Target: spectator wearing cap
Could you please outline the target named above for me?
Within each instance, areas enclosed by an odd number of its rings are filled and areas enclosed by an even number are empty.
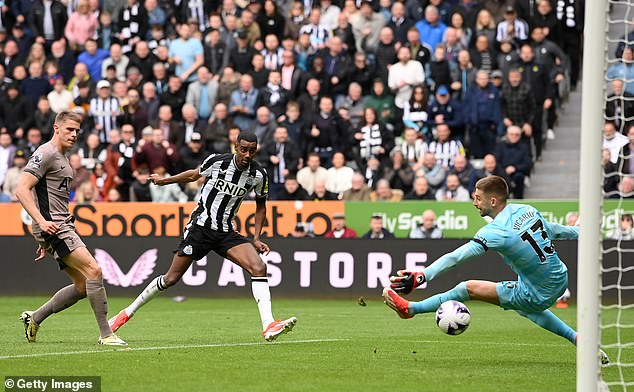
[[[18,201],[15,195],[19,181],[21,175],[27,162],[27,158],[22,150],[16,150],[11,167],[7,170],[3,185],[2,186],[2,192],[10,198],[13,203]]]
[[[169,46],[169,63],[175,66],[175,75],[179,77],[183,82],[193,82],[197,80],[196,70],[204,63],[204,50],[202,44],[198,39],[192,38],[192,27],[186,23],[181,23],[178,27],[179,38],[171,42]]]
[[[114,65],[116,70],[116,78],[120,80],[125,80],[126,72],[127,67],[130,63],[128,56],[124,55],[122,51],[121,45],[116,43],[111,45],[110,50],[110,56],[102,62],[102,70],[101,77],[105,79],[107,66]]]
[[[109,57],[110,54],[108,50],[103,49],[99,49],[95,40],[91,38],[85,42],[85,51],[79,54],[78,58],[78,62],[85,64],[87,68],[91,78],[94,80],[100,80],[102,73],[102,64],[105,59]]]
[[[443,239],[443,233],[438,227],[436,223],[436,213],[432,210],[425,210],[422,214],[422,222],[411,230],[408,237],[411,239]]]
[[[379,121],[385,125],[387,129],[394,131],[397,122],[395,116],[395,110],[394,99],[386,87],[385,83],[382,79],[378,78],[373,81],[371,94],[366,98],[365,105],[366,108],[372,108],[376,111]]]
[[[99,137],[99,141],[104,144],[108,144],[109,142],[110,129],[117,128],[117,117],[122,114],[119,104],[119,100],[116,98],[111,96],[109,82],[102,80],[97,83],[97,96],[91,99],[88,113],[94,123],[94,128],[97,132]]]
[[[497,137],[502,127],[501,101],[499,91],[490,83],[487,71],[478,71],[475,83],[465,104],[465,115],[466,123],[469,127],[470,145],[470,149],[474,158],[481,159],[485,155],[494,151]]]
[[[325,234],[325,238],[357,238],[357,233],[352,229],[346,227],[345,214],[341,213],[334,213],[332,221],[333,225],[333,229]]]
[[[29,53],[33,46],[34,42],[34,37],[29,33],[24,30],[25,26],[21,23],[15,23],[11,28],[11,39],[17,43],[20,53]],[[6,42],[6,36],[5,38],[2,42]]]
[[[211,77],[214,76],[210,73],[207,67],[201,66],[197,71],[197,81],[190,84],[187,89],[186,103],[192,105],[196,110],[198,119],[207,122],[212,114],[212,109],[216,102],[218,87],[218,82]]]
[[[16,84],[10,84],[7,88],[4,98],[0,107],[0,132],[7,132],[16,140],[24,137],[27,130],[33,120],[33,106],[28,98],[20,94],[19,89]]]
[[[73,102],[73,96],[71,92],[67,90],[62,78],[57,78],[53,86],[53,89],[47,96],[52,111],[56,113],[67,110],[71,109]]]
[[[64,35],[68,42],[68,44],[72,49],[77,50],[83,46],[88,39],[95,36],[99,25],[98,19],[95,13],[91,12],[89,0],[78,0],[77,7],[70,15],[64,29]]]
[[[515,126],[511,126],[507,129],[506,136],[506,140],[498,145],[496,152],[496,158],[500,166],[505,172],[510,179],[510,188],[514,198],[521,199],[524,197],[524,178],[529,175],[532,163],[528,147],[525,143],[521,143],[521,131],[519,127]]]
[[[237,45],[230,50],[229,59],[229,64],[234,70],[240,74],[244,74],[252,69],[252,59],[256,52],[254,48],[248,43],[246,30],[238,30],[236,34],[237,40]]]
[[[447,27],[441,20],[438,8],[432,5],[428,5],[425,9],[424,15],[424,19],[417,22],[415,26],[418,30],[420,35],[420,42],[426,44],[434,51],[438,44],[442,42],[445,31]]]
[[[529,39],[529,27],[526,22],[518,17],[514,7],[509,5],[506,9],[504,15],[504,20],[497,25],[496,41],[500,43],[509,40],[514,41],[518,46]]]
[[[386,19],[379,13],[374,11],[371,1],[363,0],[361,3],[359,11],[354,16],[350,18],[350,23],[352,26],[357,51],[362,52],[374,52],[378,46],[379,42],[379,35],[382,27],[384,27],[386,23]]]
[[[390,232],[390,231],[383,227],[383,216],[380,214],[373,214],[370,220],[370,230],[361,237],[364,239],[394,239],[394,234]]]
[[[191,136],[190,142],[181,148],[179,152],[180,158],[180,167],[179,171],[183,171],[197,168],[201,163],[209,154],[209,153],[204,147],[201,133],[195,132]]]
[[[428,125],[433,128],[442,123],[447,124],[451,130],[451,132],[455,139],[462,142],[465,138],[465,131],[463,107],[459,101],[451,97],[449,90],[446,86],[442,85],[437,88],[437,90],[428,109]]]
[[[36,41],[42,44],[46,43],[48,48],[53,41],[57,41],[64,37],[64,29],[68,20],[68,15],[65,5],[58,0],[47,1],[39,0],[35,0],[32,4],[28,17],[28,23],[33,35],[36,37]],[[20,20],[20,17],[16,14],[18,22],[25,22],[25,20]]]
[[[502,71],[498,70],[495,70],[491,72],[491,82],[501,93],[504,83],[504,75]]]

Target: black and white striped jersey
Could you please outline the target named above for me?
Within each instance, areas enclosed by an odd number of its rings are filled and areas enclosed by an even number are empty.
[[[110,143],[110,129],[117,129],[117,116],[121,114],[121,112],[118,99],[114,97],[109,97],[105,99],[99,97],[91,98],[89,109],[89,115],[93,118],[95,125],[100,124],[101,128],[98,133],[99,137],[101,143]]]
[[[234,231],[233,220],[243,200],[251,191],[255,192],[256,199],[266,198],[268,194],[268,178],[265,170],[257,161],[252,161],[248,169],[242,171],[238,169],[235,160],[235,155],[230,153],[223,154],[213,154],[205,159],[199,169],[200,175],[206,178],[201,190],[197,208],[192,213],[190,221],[187,225],[187,230],[194,224],[222,232]]]

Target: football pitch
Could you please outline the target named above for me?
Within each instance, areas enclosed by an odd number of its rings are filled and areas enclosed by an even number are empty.
[[[36,308],[45,301],[45,297],[0,297],[0,376],[17,375],[50,375],[101,376],[103,391],[240,390],[358,391],[365,390],[495,391],[506,390],[529,391],[567,391],[575,389],[575,349],[568,342],[539,328],[517,314],[486,304],[468,302],[472,315],[471,326],[462,336],[443,335],[436,326],[433,315],[418,316],[411,320],[401,320],[376,297],[366,300],[368,306],[360,306],[356,300],[304,300],[274,299],[273,308],[275,316],[282,319],[295,314],[299,320],[295,330],[272,343],[263,342],[257,307],[252,299],[212,299],[190,298],[181,303],[161,297],[143,308],[118,334],[130,344],[130,350],[97,347],[98,331],[88,302],[84,300],[72,308],[49,318],[39,330],[37,343],[27,344],[19,317],[21,310]],[[573,327],[576,323],[575,308],[552,310]],[[111,315],[127,304],[130,299],[110,298]],[[615,367],[604,368],[604,377],[613,381],[619,377]],[[632,330],[625,330],[630,336],[621,335],[622,340],[633,341]],[[634,316],[630,314],[622,322],[634,323]],[[607,349],[608,354],[615,360],[616,350]]]

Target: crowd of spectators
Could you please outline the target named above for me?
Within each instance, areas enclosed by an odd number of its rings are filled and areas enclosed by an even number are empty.
[[[574,89],[578,83],[583,25],[583,1],[567,0],[370,0],[212,0],[208,1],[134,0],[95,1],[87,0],[6,0],[0,10],[0,182],[3,201],[14,201],[16,179],[36,147],[50,139],[55,112],[70,109],[82,115],[81,134],[69,160],[76,172],[72,195],[77,202],[110,201],[179,201],[195,199],[198,185],[157,188],[148,181],[150,173],[165,176],[196,167],[207,154],[231,152],[240,131],[253,131],[261,142],[257,158],[268,170],[272,200],[469,200],[476,179],[493,174],[507,177],[515,198],[522,198],[525,182],[535,161],[540,159],[544,140],[553,138],[557,111],[568,85]],[[626,66],[614,72],[617,79],[629,80],[631,48],[624,47],[622,57]],[[630,81],[620,88],[631,95]]]

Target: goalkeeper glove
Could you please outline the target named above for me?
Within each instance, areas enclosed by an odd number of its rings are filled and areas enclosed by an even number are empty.
[[[422,272],[403,270],[399,270],[396,276],[390,276],[391,288],[396,292],[401,295],[406,295],[410,293],[417,287],[425,283],[426,279],[424,273]]]

